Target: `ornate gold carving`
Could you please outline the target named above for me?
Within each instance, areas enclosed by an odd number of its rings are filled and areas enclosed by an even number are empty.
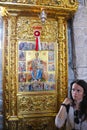
[[[16,77],[16,62],[15,64],[16,58],[16,23],[15,25],[16,21],[16,17],[12,16],[14,17],[10,17],[8,24],[8,34],[9,38],[8,36],[9,40],[8,38],[9,46],[9,62],[10,60],[9,65],[9,73],[10,71],[9,76],[9,98],[14,100],[10,100],[10,113],[11,115],[15,115],[16,113],[16,108],[17,110],[16,105],[16,97],[15,99],[16,95],[16,88],[17,84]]]
[[[42,117],[44,118],[38,117],[40,118],[31,118],[27,119],[29,118],[23,120],[25,128],[25,130],[29,129],[34,130],[38,129],[39,130],[46,130],[44,129],[49,130],[56,130],[55,124],[54,121],[54,117]]]
[[[8,121],[8,130],[18,130],[18,118],[14,116],[13,116],[9,118]]]
[[[65,5],[69,6],[68,5],[74,6],[73,5],[75,6],[77,4],[77,0],[1,0],[1,2],[6,2],[13,3],[17,3],[30,4],[40,5],[53,6],[53,5],[56,6],[67,6]]]
[[[60,97],[59,95],[60,99],[60,102],[62,102],[64,98],[65,96],[66,98],[67,92],[67,70],[68,72],[67,63],[67,47],[68,49],[67,44],[67,36],[66,38],[67,31],[67,27],[66,29],[67,24],[64,18],[63,17],[59,17],[58,20],[58,41],[59,45],[58,43],[59,46],[58,47],[60,48],[58,53],[58,57],[60,57],[58,61],[59,61],[58,64],[58,66],[59,70],[58,70],[60,75],[58,75],[58,79],[60,79],[60,82],[58,83],[60,87],[59,86],[60,90],[59,92],[58,90]]]
[[[7,16],[8,14],[8,12],[5,7],[0,7],[0,16]]]
[[[57,101],[57,96],[55,95],[40,95],[34,96],[36,95],[32,96],[34,95],[31,96],[27,95],[26,96],[21,95],[19,96],[18,97],[18,111],[19,115],[22,114],[22,115],[25,114],[34,113],[38,112],[36,113],[45,112],[43,113],[48,112],[55,112],[57,109],[57,104],[56,99]]]
[[[5,53],[4,60],[4,64],[5,62],[4,69],[4,82],[3,83],[5,92],[4,90],[5,105],[6,110],[5,108],[4,112],[5,110],[5,115],[8,116],[9,114],[9,101],[8,103],[9,99],[9,77],[8,79],[9,75],[9,67],[8,69],[9,64],[8,55],[9,55],[8,48],[8,39],[7,41],[8,32],[6,32],[8,26],[8,22],[6,18],[4,22],[5,24],[5,33],[4,31],[5,38],[4,47],[5,45],[4,52]]]
[[[13,7],[15,11],[16,11],[18,10],[20,10],[20,6],[22,10],[21,11],[25,12],[26,10],[30,11],[30,13],[34,14],[35,13],[40,13],[41,9],[44,8],[46,9],[48,15],[49,13],[49,15],[52,14],[55,16],[55,14],[60,14],[61,12],[63,16],[65,13],[69,14],[70,12],[70,15],[74,13],[78,7],[78,3],[77,0],[1,0],[0,5],[5,6],[7,7],[9,11],[12,11]],[[17,10],[15,10],[15,7],[16,6],[16,9]],[[25,9],[24,11],[24,7],[25,5]],[[31,8],[32,9],[32,13],[31,10]],[[14,3],[15,5],[15,6],[14,6]]]
[[[47,21],[45,25],[41,25],[41,24],[40,20],[27,17],[18,17],[17,24],[17,38],[18,40],[22,40],[25,39],[26,41],[30,41],[28,40],[32,41],[34,39],[34,35],[33,32],[34,34],[33,26],[38,26],[36,25],[42,26],[41,34],[41,38],[40,38],[42,43],[44,41],[48,42],[52,41],[56,41],[57,37],[57,29],[56,31],[57,26],[57,22],[56,21],[48,20]]]
[[[6,129],[15,130],[20,130],[24,128],[25,128],[25,130],[29,129],[30,127],[34,130],[38,129],[39,130],[45,129],[46,130],[51,130],[52,127],[55,130],[54,123],[54,121],[55,115],[59,108],[60,104],[66,96],[67,92],[67,75],[68,71],[67,62],[67,47],[67,18],[76,11],[77,6],[77,2],[73,0],[46,0],[20,0],[1,0],[0,5],[6,6],[8,10],[9,14],[9,18],[4,18],[5,31],[4,36],[5,37],[4,44],[4,77],[4,84],[3,82],[4,90],[4,99],[5,125]],[[53,42],[55,43],[55,47],[56,75],[56,88],[54,92],[42,92],[44,91],[38,92],[26,92],[24,93],[18,92],[18,43],[21,41],[34,41],[35,39],[34,35],[33,34],[33,26],[37,26],[38,25],[42,26],[41,34],[40,38],[42,42]],[[45,24],[43,26],[41,23],[40,18],[39,20],[38,15],[40,12],[42,7],[45,7],[47,15],[47,19]],[[49,124],[51,121],[53,126],[49,125]],[[25,7],[25,12],[24,10]]]

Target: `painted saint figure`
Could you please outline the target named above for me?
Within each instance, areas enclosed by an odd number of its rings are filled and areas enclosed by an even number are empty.
[[[31,73],[33,81],[34,80],[41,80],[42,78],[42,73],[43,73],[41,61],[39,58],[39,53],[37,53],[39,52],[35,53],[35,58],[32,62],[32,69]]]

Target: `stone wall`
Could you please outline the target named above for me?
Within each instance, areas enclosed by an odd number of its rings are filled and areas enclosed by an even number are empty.
[[[73,46],[72,42],[73,44],[72,39],[73,39],[72,34],[72,20],[69,20],[68,23],[68,89],[70,85],[70,84],[75,78],[74,72],[73,61],[73,53],[72,55],[73,50]]]
[[[69,49],[68,53],[69,55],[68,60],[69,58],[68,63],[69,68],[68,71],[68,88],[70,87],[70,83],[75,79],[85,79],[83,80],[87,81],[87,0],[78,0],[79,4],[78,10],[77,11],[74,16],[71,20],[70,22],[69,20],[68,33],[69,37],[68,42],[68,48],[69,46],[68,51]]]
[[[83,79],[87,81],[87,9],[86,5],[81,5],[80,3],[78,10],[75,15],[73,22],[73,37],[74,41],[73,45],[74,43],[73,54],[73,59],[74,67],[76,78],[81,79]]]

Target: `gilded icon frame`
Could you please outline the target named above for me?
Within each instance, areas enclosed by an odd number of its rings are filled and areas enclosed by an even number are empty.
[[[10,0],[5,0],[5,2],[0,2],[0,5],[4,6],[8,10],[4,10],[5,16],[3,17],[4,21],[4,42],[3,40],[4,46],[3,53],[4,57],[3,64],[3,86],[4,94],[3,92],[4,102],[4,124],[5,129],[10,130],[14,129],[15,130],[19,130],[23,129],[26,130],[30,128],[35,129],[41,130],[44,129],[50,130],[51,129],[56,130],[54,122],[55,116],[58,111],[60,104],[66,96],[67,95],[68,75],[68,46],[67,23],[67,19],[71,18],[71,14],[73,15],[77,8],[77,2],[72,0],[73,1],[64,1],[60,2],[54,1],[53,2],[49,0],[47,2],[43,0],[42,4],[40,0],[33,0],[32,2],[28,3],[28,1],[21,1],[21,4],[18,0],[14,3],[8,1]],[[48,67],[49,71],[52,70],[52,75],[54,71],[55,73],[55,85],[54,89],[50,90],[44,90],[36,89],[32,91],[28,89],[23,89],[27,86],[26,85],[22,86],[21,84],[21,90],[19,90],[19,81],[21,81],[19,74],[24,73],[28,73],[27,69],[26,56],[27,58],[25,50],[19,50],[19,44],[22,42],[30,43],[35,44],[35,40],[34,31],[39,31],[33,27],[39,28],[41,33],[40,38],[41,42],[44,46],[45,43],[49,45],[51,42],[55,45],[54,50],[42,50],[38,50],[39,54],[42,55],[40,54],[44,52],[47,54],[54,51],[55,63],[55,68]],[[37,17],[40,13],[42,9],[45,9],[47,14],[47,18],[45,24],[42,24],[40,19]],[[27,46],[27,50],[32,53],[32,57],[31,60],[33,60],[33,55],[37,52],[34,47],[34,49],[28,50],[29,49]],[[51,85],[51,79],[47,80],[49,81]],[[45,58],[41,58],[43,62]],[[52,82],[54,82],[54,78],[52,78]],[[26,82],[27,78],[23,81]],[[47,65],[49,61],[47,59]],[[49,54],[49,58],[50,56],[52,54]],[[28,57],[27,63],[29,59]],[[50,3],[50,5],[47,4]],[[18,52],[21,51],[23,52]],[[21,62],[23,63],[18,63]]]

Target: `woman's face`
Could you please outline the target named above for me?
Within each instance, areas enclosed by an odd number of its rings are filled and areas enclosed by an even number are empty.
[[[84,89],[79,85],[75,83],[72,85],[72,89],[71,92],[73,100],[78,101],[76,102],[81,102],[83,99],[84,93]]]

